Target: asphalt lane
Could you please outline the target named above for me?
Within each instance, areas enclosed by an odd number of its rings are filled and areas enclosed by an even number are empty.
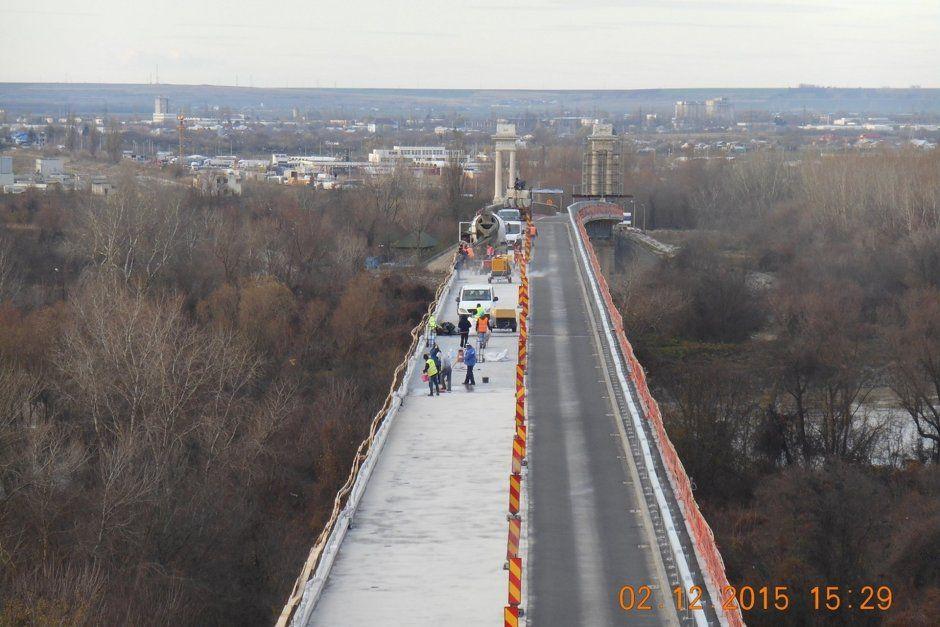
[[[536,627],[562,625],[676,624],[655,538],[636,487],[639,481],[627,457],[596,341],[571,242],[567,217],[557,216],[537,221],[539,232],[530,269],[531,293],[529,384],[531,392],[528,497],[528,621]],[[623,611],[618,597],[622,586],[650,586],[654,589],[649,611]]]

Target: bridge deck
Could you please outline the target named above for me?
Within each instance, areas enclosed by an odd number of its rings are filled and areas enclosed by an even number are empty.
[[[526,576],[529,593],[528,619],[535,625],[676,624],[669,588],[656,538],[622,432],[604,360],[612,358],[600,349],[594,326],[603,322],[585,293],[570,234],[567,217],[559,216],[538,221],[539,233],[530,272],[533,297],[530,330],[529,506],[529,569]],[[655,586],[651,612],[621,610],[617,593],[623,585]]]
[[[479,625],[499,623],[506,600],[506,575],[502,568],[506,553],[508,484],[513,429],[515,352],[518,340],[516,333],[498,332],[492,335],[487,352],[488,357],[507,350],[506,361],[478,364],[475,369],[476,389],[469,393],[462,384],[466,370],[454,370],[453,392],[428,399],[428,386],[417,376],[410,382],[408,394],[392,428],[377,465],[310,621],[310,625]],[[465,283],[486,283],[486,276],[465,272],[447,298],[442,319],[456,322],[456,290]],[[513,284],[497,283],[498,306],[511,308],[516,306],[518,278]],[[441,349],[455,356],[459,337],[440,337]]]

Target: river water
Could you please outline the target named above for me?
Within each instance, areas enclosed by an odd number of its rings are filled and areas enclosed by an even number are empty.
[[[877,428],[883,432],[873,454],[873,463],[881,465],[900,465],[910,458],[919,438],[912,419],[898,404],[896,398],[889,389],[882,387],[872,391],[864,404],[857,408],[859,422],[869,429]],[[592,241],[603,271],[612,286],[630,282],[635,275],[657,265],[660,259],[647,248],[629,238],[613,237],[609,239],[596,239]]]

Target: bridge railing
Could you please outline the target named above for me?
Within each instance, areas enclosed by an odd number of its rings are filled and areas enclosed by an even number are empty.
[[[598,283],[615,336],[628,367],[629,375],[639,396],[644,414],[652,427],[659,453],[668,472],[668,478],[680,506],[687,529],[691,537],[699,564],[706,577],[706,582],[717,612],[723,623],[734,626],[744,626],[739,608],[728,609],[723,607],[723,598],[730,586],[726,575],[725,566],[716,543],[713,532],[702,514],[694,497],[690,481],[682,463],[665,429],[659,405],[650,393],[644,368],[636,358],[632,346],[626,336],[621,315],[614,303],[607,282],[592,246],[586,245],[589,260]],[[578,203],[570,207],[583,242],[590,242],[584,224],[593,220],[622,220],[622,209],[608,203]]]
[[[446,278],[441,283],[421,320],[410,332],[411,342],[404,359],[395,369],[388,393],[382,405],[373,418],[368,435],[359,445],[346,481],[336,494],[330,516],[316,540],[293,587],[289,597],[276,623],[277,627],[285,627],[290,624],[305,625],[317,601],[330,569],[366,486],[385,440],[390,424],[397,412],[407,391],[407,386],[414,372],[416,351],[425,334],[429,317],[433,313],[439,318],[443,304],[442,300],[453,284],[456,252],[452,252],[453,257]]]

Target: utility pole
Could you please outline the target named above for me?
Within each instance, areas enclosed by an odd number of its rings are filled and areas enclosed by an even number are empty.
[[[182,167],[184,158],[183,151],[184,132],[185,128],[184,122],[185,116],[180,112],[177,117],[178,122],[178,126],[177,128],[178,132],[179,146],[179,163]]]

